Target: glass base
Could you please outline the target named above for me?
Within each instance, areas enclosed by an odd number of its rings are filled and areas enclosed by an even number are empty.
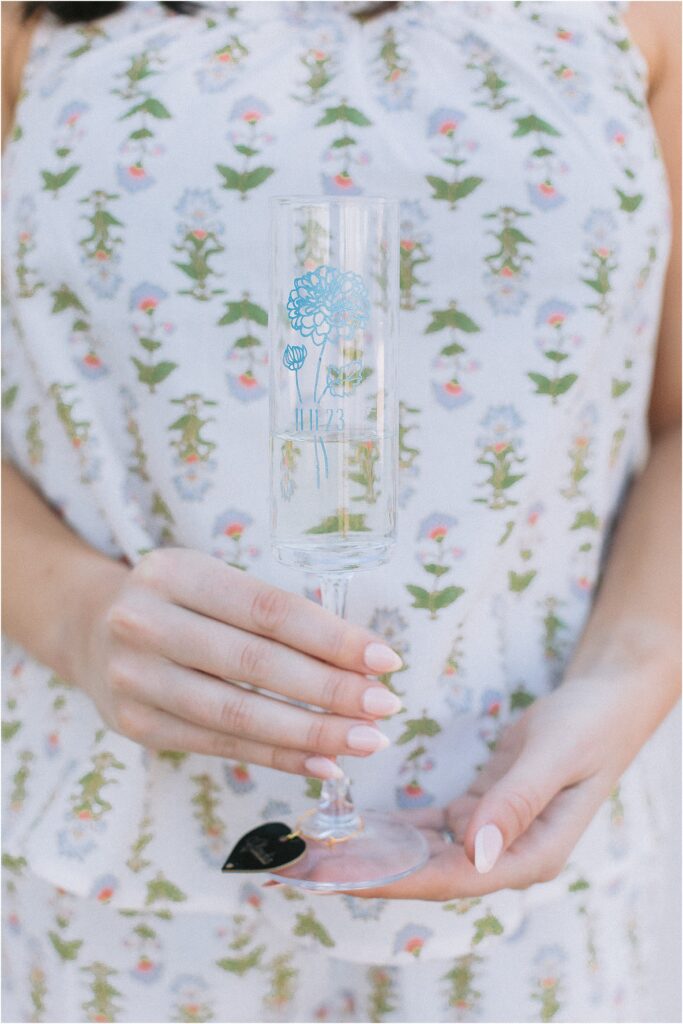
[[[272,877],[296,888],[319,892],[354,891],[390,884],[416,871],[426,863],[429,857],[429,849],[426,839],[417,829],[386,813],[362,811],[360,815],[362,820],[362,831],[347,840],[329,845],[306,836],[307,849],[300,860],[273,874]]]

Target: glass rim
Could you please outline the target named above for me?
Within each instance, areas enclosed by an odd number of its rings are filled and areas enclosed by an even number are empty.
[[[391,197],[367,195],[357,196],[304,195],[278,195],[269,197],[269,201],[272,206],[317,206],[334,205],[347,206],[356,205],[360,206],[367,205],[399,206],[399,200]]]

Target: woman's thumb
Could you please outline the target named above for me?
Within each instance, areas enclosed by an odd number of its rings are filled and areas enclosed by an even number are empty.
[[[517,838],[524,833],[549,802],[566,783],[559,777],[558,764],[546,749],[543,756],[521,753],[518,759],[506,774],[501,778],[482,796],[473,813],[466,830],[464,842],[465,853],[481,874],[491,870],[504,850],[508,849]]]

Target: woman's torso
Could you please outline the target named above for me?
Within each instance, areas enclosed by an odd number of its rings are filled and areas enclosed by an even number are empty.
[[[154,3],[139,3],[86,27],[38,26],[5,170],[5,440],[8,453],[80,535],[111,555],[134,562],[148,549],[168,543],[199,548],[275,583],[314,596],[315,583],[277,564],[269,554],[267,424],[267,200],[271,194],[384,194],[401,199],[400,509],[398,550],[389,564],[352,585],[349,615],[379,631],[403,654],[407,669],[392,679],[408,710],[387,727],[395,743],[376,763],[354,766],[356,795],[366,804],[411,807],[443,802],[465,786],[503,723],[557,683],[589,611],[609,530],[624,489],[646,453],[646,413],[669,232],[665,179],[646,102],[644,69],[613,4],[410,3],[361,26],[341,3],[213,5],[193,18],[169,16]],[[299,812],[309,798],[304,780],[198,756],[159,757],[106,730],[88,701],[10,645],[9,749],[22,782],[8,784],[7,847],[60,885],[96,896],[103,877],[123,907],[143,903],[158,872],[184,894],[177,908],[240,904],[218,870],[233,839],[257,820]],[[361,914],[375,960],[398,955],[415,907],[346,900],[340,916],[336,897],[321,908],[341,956],[355,957],[353,920]],[[584,857],[612,867],[627,856],[621,789],[593,826]],[[430,915],[425,955],[443,955],[470,934],[465,920],[420,907],[420,920]],[[526,897],[507,892],[490,898],[496,913],[513,921]],[[289,929],[300,906],[270,894],[272,919]],[[145,857],[134,851],[145,834]]]

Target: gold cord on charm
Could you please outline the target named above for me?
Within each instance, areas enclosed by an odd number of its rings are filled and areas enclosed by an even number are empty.
[[[306,819],[317,812],[317,808],[313,807],[298,817],[295,824],[295,829],[286,835],[281,837],[279,841],[283,842],[298,837],[317,842],[329,847],[342,843],[361,835],[364,829],[364,823],[361,816],[359,828],[347,835],[340,837],[331,837],[327,839],[321,839],[304,831],[302,824]]]

